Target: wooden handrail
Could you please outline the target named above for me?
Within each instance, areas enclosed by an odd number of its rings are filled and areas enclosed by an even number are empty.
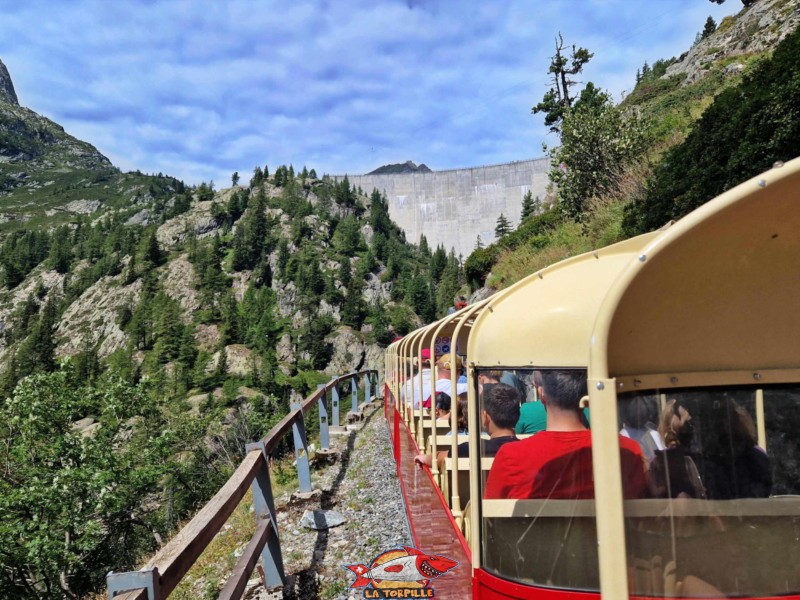
[[[295,409],[286,414],[268,433],[262,441],[268,454],[272,451],[284,434],[286,434],[298,417],[301,411],[304,415],[312,407],[313,407],[323,393],[327,393],[333,386],[338,384],[341,380],[346,380],[362,376],[368,373],[376,371],[373,369],[369,369],[341,376],[331,381],[322,388],[318,389],[302,402],[300,410]]]
[[[208,544],[220,530],[249,488],[258,470],[266,466],[263,453],[259,451],[250,451],[228,481],[179,533],[174,537],[145,565],[144,570],[157,566],[160,574],[160,583],[159,587],[162,597],[166,597],[174,589]],[[116,595],[115,598],[130,600],[144,598],[144,591]]]
[[[254,534],[238,561],[225,585],[218,596],[218,600],[231,600],[240,598],[246,587],[249,577],[253,570],[263,549],[273,532],[271,519],[267,518],[261,518]]]
[[[360,377],[370,373],[377,373],[373,368],[339,376],[308,396],[301,404],[299,409],[290,410],[263,438],[264,452],[259,449],[248,452],[234,473],[208,503],[141,569],[146,570],[157,567],[159,576],[158,600],[166,598],[177,586],[227,520],[238,505],[260,470],[267,468],[266,457],[275,447],[296,421],[308,412],[327,392],[341,381]],[[246,549],[221,597],[228,598],[239,598],[243,590],[239,584],[242,575],[239,571],[250,573],[260,553],[273,531],[269,519],[260,519],[256,532]],[[115,595],[115,600],[144,600],[147,596],[144,588]]]

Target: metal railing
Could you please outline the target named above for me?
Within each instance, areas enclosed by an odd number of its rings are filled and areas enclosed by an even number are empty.
[[[300,492],[311,492],[312,488],[305,423],[305,414],[318,406],[320,448],[329,449],[330,427],[339,427],[340,398],[338,389],[341,383],[349,381],[351,390],[351,413],[357,414],[361,407],[372,400],[373,388],[377,394],[377,370],[364,370],[346,374],[321,385],[301,403],[293,403],[288,414],[261,440],[246,446],[246,454],[240,465],[216,495],[196,514],[192,520],[139,571],[116,573],[112,572],[107,575],[108,598],[120,600],[163,600],[174,590],[239,504],[249,486],[252,490],[257,525],[256,530],[219,595],[220,600],[237,599],[241,597],[251,573],[260,559],[267,588],[283,587],[285,579],[268,458],[286,433],[292,430]],[[358,380],[363,377],[364,401],[359,407],[358,396]],[[331,418],[329,422],[326,404],[329,391],[331,399]]]

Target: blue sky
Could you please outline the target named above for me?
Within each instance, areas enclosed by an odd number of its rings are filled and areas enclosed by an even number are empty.
[[[93,144],[122,169],[174,175],[190,183],[214,180],[218,187],[228,187],[233,170],[248,179],[255,165],[306,165],[322,173],[364,173],[383,164],[413,160],[436,170],[498,163],[542,156],[542,142],[553,144],[540,116],[529,113],[549,86],[547,70],[559,30],[567,43],[585,47],[596,54],[581,77],[611,92],[617,99],[633,86],[635,71],[643,62],[676,56],[688,48],[710,14],[718,21],[742,8],[736,0],[719,5],[703,0],[315,0],[51,0],[0,0],[0,58],[8,67],[21,103],[61,124],[71,134]]]

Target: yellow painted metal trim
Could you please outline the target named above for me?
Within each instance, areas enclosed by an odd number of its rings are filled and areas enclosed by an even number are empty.
[[[762,370],[754,369],[743,371],[710,371],[684,372],[635,376],[629,376],[616,378],[617,393],[634,392],[659,389],[663,392],[664,390],[694,387],[708,387],[728,385],[762,385],[800,382],[800,369],[784,369]]]
[[[621,468],[618,435],[617,402],[614,379],[592,379],[588,381],[592,425],[591,430],[595,492],[595,500],[597,508],[597,526],[601,596],[605,600],[617,600],[628,597]]]
[[[767,453],[767,442],[765,422],[764,403],[764,390],[760,388],[756,390],[755,405],[756,403],[756,417],[758,441],[758,445]]]

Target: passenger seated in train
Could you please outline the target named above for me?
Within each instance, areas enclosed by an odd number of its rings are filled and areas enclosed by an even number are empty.
[[[481,412],[481,421],[482,431],[488,434],[488,439],[482,437],[480,441],[481,445],[481,457],[493,457],[499,449],[510,442],[518,442],[514,432],[514,427],[519,417],[519,396],[513,387],[498,383],[486,387],[483,399],[483,408]],[[458,445],[458,457],[469,457],[469,442],[464,442]],[[447,456],[452,456],[451,451]]]
[[[696,458],[709,499],[723,499],[768,497],[772,490],[772,473],[768,454],[757,445],[756,427],[750,414],[730,396],[724,396],[713,401],[697,402],[694,406],[699,421],[703,422],[702,437],[698,442],[701,449]]]
[[[666,404],[661,416],[658,429],[658,436],[663,447],[655,449],[653,458],[650,465],[652,492],[655,497],[706,499],[706,492],[691,453],[693,430],[692,416],[683,404],[671,398]]]
[[[493,457],[501,447],[510,442],[518,442],[513,429],[519,418],[519,406],[520,398],[515,388],[501,383],[497,383],[485,389],[482,401],[481,422],[482,431],[488,434],[488,439],[481,438],[481,457]],[[469,446],[468,441],[458,445],[458,457],[469,457]]]
[[[467,392],[463,392],[458,395],[457,400],[457,435],[466,435],[468,432],[468,399]],[[443,418],[450,419],[450,414],[449,413]],[[451,435],[453,431],[449,431],[446,435]]]
[[[532,373],[532,390],[531,399],[523,403],[520,408],[520,417],[515,427],[515,433],[519,435],[524,434],[533,434],[545,430],[546,426],[546,410],[544,404],[540,401],[541,395],[541,371],[537,370]]]
[[[457,409],[457,435],[467,435],[467,417],[468,403],[467,394],[463,393],[458,396]],[[449,396],[442,393],[438,393],[436,403],[436,419],[450,420],[451,400]],[[421,469],[422,465],[432,466],[432,455],[423,453],[415,455],[415,462]],[[450,454],[451,446],[446,446],[441,450],[437,451],[438,464],[443,464],[445,458]],[[451,436],[453,431],[448,431],[446,435]]]
[[[580,402],[587,392],[585,370],[542,370],[542,401],[547,409],[547,427],[545,431],[513,444],[505,445],[498,451],[488,477],[484,496],[488,499],[517,498],[545,498],[570,499],[594,497],[594,483],[592,466],[591,435],[582,420]],[[623,486],[625,498],[645,497],[647,488],[644,461],[638,443],[619,435]]]
[[[451,382],[452,368],[457,366],[451,364],[451,355],[447,354],[438,358],[435,363],[437,374],[437,378],[435,382],[435,391],[445,393],[452,398],[453,395]],[[467,385],[465,381],[464,383],[457,383],[456,388],[456,395],[467,392]],[[423,401],[423,407],[430,407],[430,396],[426,400],[427,404]]]
[[[427,398],[431,395],[432,385],[431,354],[429,348],[423,348],[421,352],[422,363],[421,368],[415,375],[404,383],[401,392],[401,399],[416,408],[420,407],[422,399]],[[420,392],[420,380],[422,383],[422,389]]]
[[[619,433],[623,436],[630,438],[638,443],[648,464],[653,460],[656,450],[664,450],[666,446],[656,424],[659,420],[659,401],[656,395],[636,395],[620,402],[620,410],[623,423]]]
[[[485,371],[480,371],[477,377],[479,398],[481,398],[494,386],[500,383],[500,379],[502,376],[502,371],[489,370]]]

